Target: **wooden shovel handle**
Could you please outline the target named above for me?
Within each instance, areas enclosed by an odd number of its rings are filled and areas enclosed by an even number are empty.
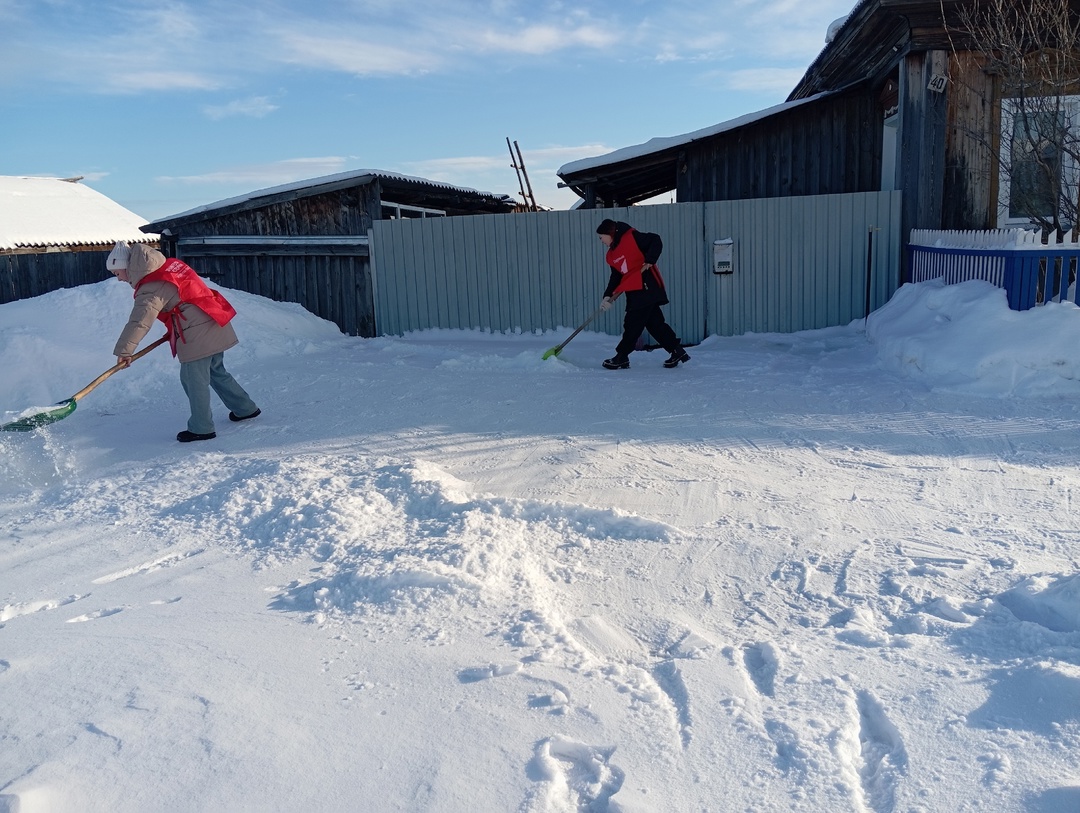
[[[114,373],[124,368],[121,364],[117,364],[99,376],[72,397],[72,400],[77,402],[79,400],[90,392]],[[166,342],[169,336],[165,335],[132,356],[130,360],[135,361],[142,357],[158,346]]]

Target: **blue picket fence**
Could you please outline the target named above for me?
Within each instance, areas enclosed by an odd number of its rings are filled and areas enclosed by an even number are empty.
[[[1043,244],[1038,237],[1038,233],[1019,230],[999,230],[980,232],[962,232],[913,230],[908,248],[908,277],[911,282],[940,279],[949,284],[978,279],[987,281],[1005,289],[1010,309],[1021,311],[1052,301],[1070,301],[1080,304],[1080,287],[1077,282],[1080,265],[1080,246],[1074,239],[1070,242]]]

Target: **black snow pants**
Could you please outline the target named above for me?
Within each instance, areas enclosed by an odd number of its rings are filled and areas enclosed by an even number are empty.
[[[651,305],[627,310],[624,319],[624,328],[622,337],[616,348],[616,355],[626,357],[634,350],[638,340],[644,330],[648,330],[649,334],[666,350],[672,353],[681,349],[681,344],[673,329],[667,324],[660,305]]]

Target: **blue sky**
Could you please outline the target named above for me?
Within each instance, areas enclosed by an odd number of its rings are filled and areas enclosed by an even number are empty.
[[[556,170],[564,164],[649,140],[696,130],[782,102],[823,46],[828,24],[850,12],[855,0],[619,0],[473,0],[274,0],[241,5],[233,0],[0,0],[0,27],[5,33],[0,59],[0,174],[76,177],[149,220],[269,186],[353,169],[376,168],[517,196],[518,186],[505,138],[518,141],[539,203],[567,209],[577,197],[557,187]]]

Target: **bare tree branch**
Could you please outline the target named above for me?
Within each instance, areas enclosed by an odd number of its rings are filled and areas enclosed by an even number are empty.
[[[959,9],[958,26],[948,32],[956,55],[962,47],[980,56],[985,71],[996,77],[1001,99],[1003,128],[1000,155],[994,155],[1009,189],[1007,202],[1010,217],[1026,218],[1048,232],[1062,233],[1080,222],[1080,98],[1080,74],[1080,17],[1068,0],[973,0]],[[996,140],[991,133],[965,133],[984,148],[994,150]]]

